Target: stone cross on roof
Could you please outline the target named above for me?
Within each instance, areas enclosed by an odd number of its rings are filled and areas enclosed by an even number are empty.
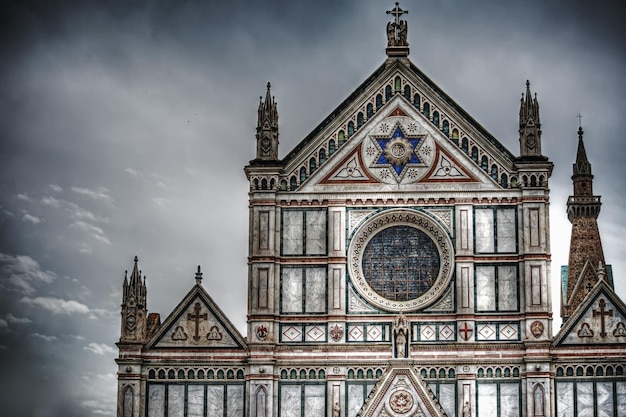
[[[400,16],[403,14],[408,14],[408,11],[401,9],[398,2],[396,2],[395,5],[394,9],[386,11],[387,14],[393,14],[395,17],[395,24],[398,25],[400,24]]]

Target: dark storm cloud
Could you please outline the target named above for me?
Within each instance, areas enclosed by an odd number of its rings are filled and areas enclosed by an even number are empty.
[[[0,382],[8,395],[2,411],[10,415],[59,416],[114,415],[115,385],[114,342],[118,339],[121,282],[136,253],[148,281],[148,309],[167,315],[193,284],[196,264],[202,264],[205,287],[239,329],[245,334],[247,219],[247,184],[241,168],[253,157],[257,99],[265,93],[265,82],[271,81],[280,116],[280,153],[284,156],[384,61],[386,10],[394,6],[392,1],[286,1],[3,2],[0,29],[0,361],[3,367]],[[518,154],[517,111],[528,78],[541,106],[544,152],[556,163],[551,182],[552,286],[558,286],[559,267],[567,261],[569,226],[564,205],[571,190],[571,165],[575,158],[577,114],[582,112],[585,141],[595,176],[595,190],[605,202],[599,219],[608,263],[613,263],[618,294],[626,297],[622,209],[626,203],[620,184],[626,173],[621,157],[626,149],[619,133],[625,130],[622,101],[626,95],[624,33],[626,26],[618,2],[548,1],[443,1],[437,2],[407,2],[411,60],[514,153]],[[23,392],[33,393],[29,401],[19,401]],[[558,287],[552,304],[558,312]]]

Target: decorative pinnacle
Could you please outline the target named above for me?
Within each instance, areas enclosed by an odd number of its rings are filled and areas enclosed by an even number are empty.
[[[201,284],[202,278],[201,266],[199,265],[198,264],[196,275],[195,273],[196,284],[199,285]]]
[[[134,263],[137,264],[138,262],[138,258],[136,255],[134,258]]]

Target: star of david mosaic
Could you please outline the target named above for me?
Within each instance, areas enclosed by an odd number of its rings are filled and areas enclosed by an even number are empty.
[[[395,177],[397,181],[400,181],[410,166],[426,166],[420,159],[417,152],[420,148],[425,135],[407,135],[403,130],[399,122],[394,129],[389,129],[390,135],[381,136],[377,135],[371,137],[378,152],[371,167],[376,168],[388,167]]]

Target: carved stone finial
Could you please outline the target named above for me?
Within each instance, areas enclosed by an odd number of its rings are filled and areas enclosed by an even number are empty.
[[[134,258],[134,263],[137,264],[138,262],[138,258],[136,255]]]
[[[202,280],[202,275],[203,275],[201,271],[201,267],[202,266],[198,265],[196,275],[195,273],[196,284],[200,285]]]

